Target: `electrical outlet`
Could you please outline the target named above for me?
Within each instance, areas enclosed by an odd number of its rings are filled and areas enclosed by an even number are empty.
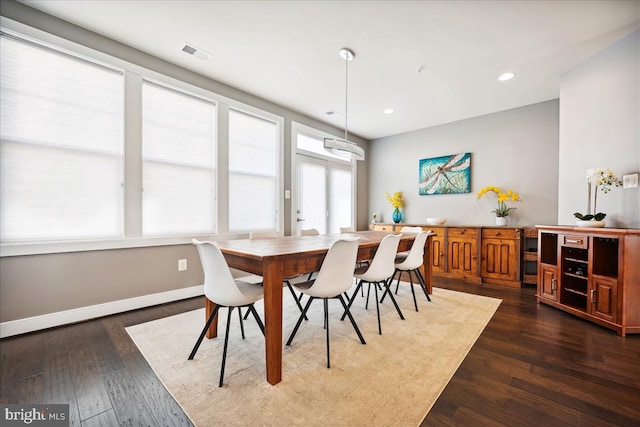
[[[638,186],[638,174],[636,173],[637,174],[632,174],[624,175],[623,178],[623,188],[637,188]]]
[[[179,259],[178,262],[178,271],[183,271],[187,270],[187,259]]]

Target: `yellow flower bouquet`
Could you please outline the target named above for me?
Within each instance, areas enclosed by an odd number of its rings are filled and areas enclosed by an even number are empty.
[[[508,207],[506,202],[510,200],[514,202],[520,201],[520,196],[515,192],[509,189],[505,194],[501,189],[497,187],[492,186],[488,186],[480,190],[477,194],[477,199],[479,199],[486,194],[492,192],[496,194],[498,204],[496,208],[491,212],[496,214],[497,217],[507,217],[513,209],[517,209],[514,207]]]
[[[394,209],[398,209],[403,207],[404,203],[403,196],[402,192],[395,192],[392,197],[389,193],[385,193],[387,199]]]

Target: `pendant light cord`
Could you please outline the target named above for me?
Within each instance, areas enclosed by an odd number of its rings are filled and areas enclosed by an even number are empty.
[[[345,77],[345,135],[344,139],[346,143],[348,140],[348,133],[347,129],[348,119],[348,67],[350,51],[348,49],[345,55],[346,68]]]

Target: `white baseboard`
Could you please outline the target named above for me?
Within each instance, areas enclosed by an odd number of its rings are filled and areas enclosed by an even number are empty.
[[[0,338],[3,338],[62,325],[91,319],[127,311],[151,306],[193,297],[204,295],[203,285],[191,287],[126,299],[48,314],[0,323]]]

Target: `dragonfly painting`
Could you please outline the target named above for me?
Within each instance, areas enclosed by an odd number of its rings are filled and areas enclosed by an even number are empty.
[[[452,155],[419,160],[419,195],[447,194],[468,193],[471,191],[470,186],[470,177],[471,153],[461,153]]]

